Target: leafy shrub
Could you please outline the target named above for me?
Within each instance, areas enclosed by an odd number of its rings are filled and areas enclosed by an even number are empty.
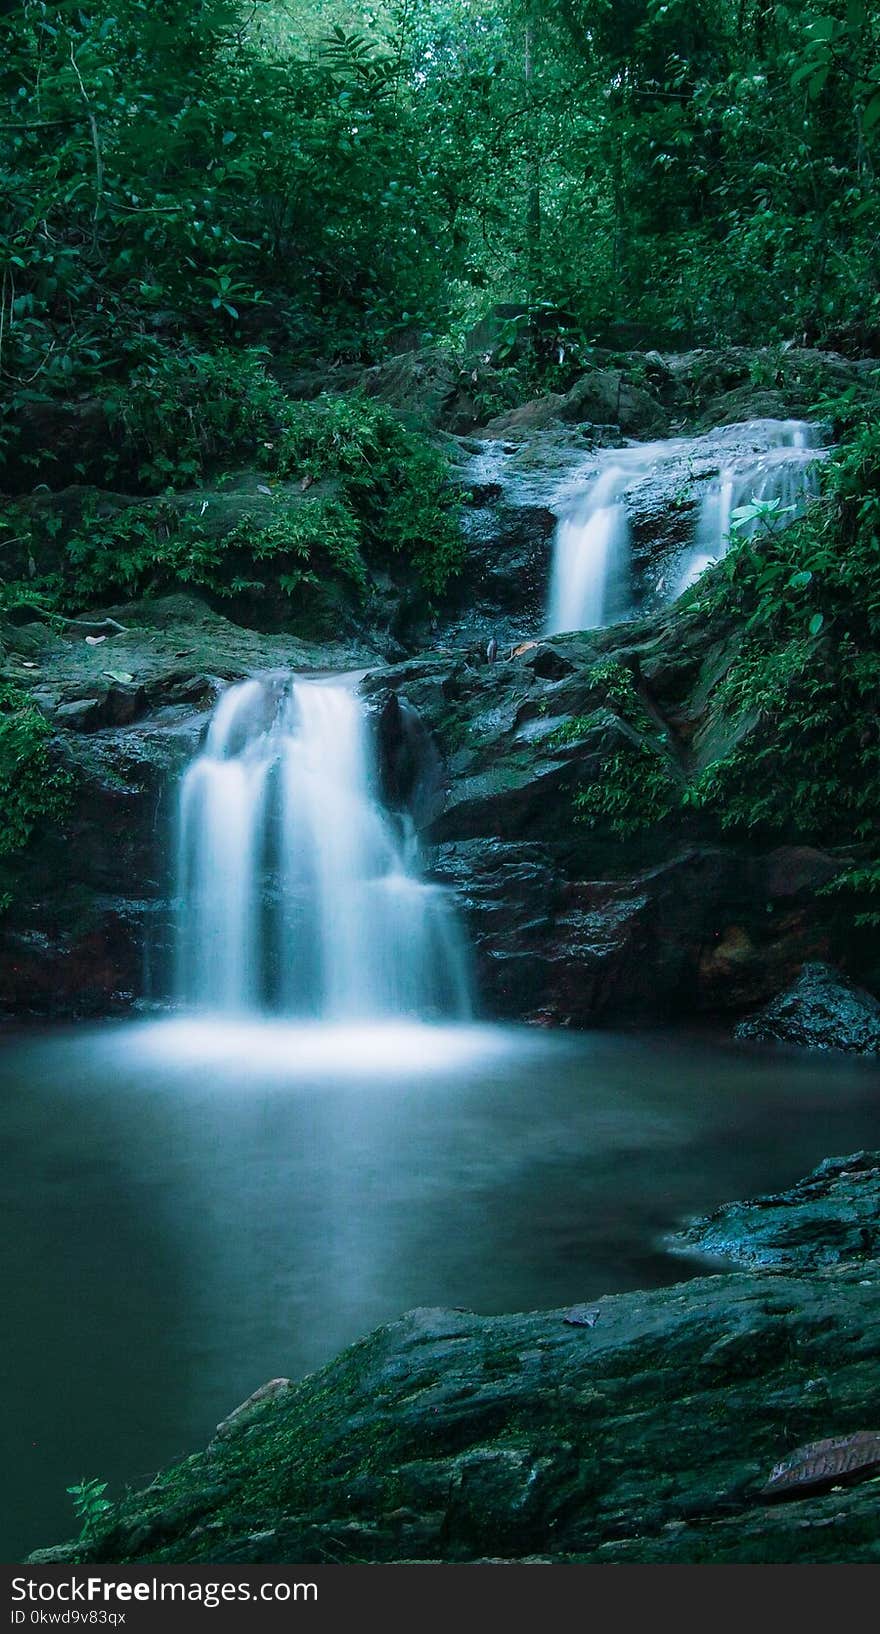
[[[82,1524],[81,1534],[78,1541],[81,1546],[94,1543],[100,1524],[106,1523],[115,1506],[112,1502],[104,1497],[108,1484],[98,1478],[82,1479],[66,1489],[72,1500],[75,1514]]]
[[[285,411],[285,400],[279,386],[266,372],[263,350],[253,349],[238,352],[222,347],[213,352],[186,352],[180,355],[166,355],[135,370],[127,386],[113,391],[104,398],[108,416],[119,442],[119,453],[109,456],[142,487],[150,491],[196,484],[208,471],[238,455],[253,454],[258,445],[272,435]]]
[[[344,505],[334,499],[314,498],[290,505],[279,500],[272,516],[246,514],[225,533],[209,532],[195,514],[178,511],[169,501],[129,507],[107,520],[84,525],[68,543],[66,598],[77,606],[110,596],[151,594],[185,585],[225,598],[264,591],[275,585],[290,597],[335,576],[347,579],[363,591],[366,571],[360,554],[356,522]]]
[[[682,788],[664,758],[646,744],[633,743],[616,751],[604,760],[600,774],[575,795],[576,820],[593,829],[605,829],[620,838],[628,838],[665,820],[682,802]]]
[[[724,829],[829,844],[880,848],[880,665],[876,654],[880,630],[880,419],[861,420],[839,458],[829,464],[823,499],[787,529],[735,545],[716,572],[704,607],[743,622],[747,633],[712,703],[716,711],[745,727],[737,747],[706,768],[692,796]],[[850,873],[851,889],[873,895],[872,860]]]
[[[0,689],[0,858],[8,859],[23,851],[40,823],[62,818],[69,802],[70,775],[54,764],[49,747],[51,731],[43,716],[23,691],[11,685],[3,685]],[[0,894],[0,906],[7,907],[11,898],[8,891]]]
[[[405,428],[393,412],[385,406],[357,396],[341,397],[322,396],[314,402],[288,404],[277,445],[267,451],[270,465],[280,476],[314,480],[331,478],[339,481],[347,503],[362,529],[364,557],[373,562],[386,562],[390,554],[403,555],[411,562],[424,590],[431,596],[439,596],[464,563],[465,545],[458,518],[458,504],[449,482],[445,459],[425,438]]]

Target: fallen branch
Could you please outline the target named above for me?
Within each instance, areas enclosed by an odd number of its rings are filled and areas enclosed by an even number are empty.
[[[127,633],[127,628],[111,617],[95,620],[71,618],[38,605],[25,602],[17,602],[14,610],[32,613],[36,618],[48,623],[60,624],[69,629],[82,631],[84,635]]]

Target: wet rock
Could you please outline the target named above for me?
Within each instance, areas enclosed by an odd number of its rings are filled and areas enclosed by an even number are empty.
[[[100,707],[100,699],[91,697],[58,704],[53,712],[56,723],[72,730],[87,730],[97,723]]]
[[[833,967],[824,963],[816,962],[805,965],[794,984],[756,1014],[739,1023],[735,1030],[737,1038],[758,1042],[779,1042],[812,1049],[831,1050],[867,1055],[880,1054],[880,1002],[872,994],[855,986]]]
[[[566,423],[608,423],[618,426],[624,434],[636,437],[654,437],[666,435],[669,421],[661,406],[649,392],[627,380],[624,372],[605,369],[596,369],[586,374],[572,386],[559,405],[559,418]]]
[[[552,680],[560,680],[574,672],[574,666],[569,659],[557,650],[547,645],[542,645],[525,659],[526,665],[539,679]]]
[[[826,1160],[811,1174],[788,1190],[748,1201],[731,1203],[692,1223],[669,1239],[674,1252],[699,1253],[749,1266],[801,1271],[838,1265],[880,1253],[880,1152],[860,1152],[849,1158]]]

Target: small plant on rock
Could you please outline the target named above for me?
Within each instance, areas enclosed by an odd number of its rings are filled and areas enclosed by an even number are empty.
[[[97,1478],[83,1479],[66,1489],[72,1500],[75,1513],[82,1524],[78,1544],[84,1546],[94,1543],[97,1539],[99,1524],[107,1519],[113,1511],[115,1505],[104,1496],[109,1484]]]

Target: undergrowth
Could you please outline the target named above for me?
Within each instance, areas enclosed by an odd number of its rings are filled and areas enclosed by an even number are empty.
[[[50,751],[51,728],[24,691],[10,684],[3,684],[0,688],[0,864],[15,858],[22,852],[37,829],[44,823],[61,821],[68,807],[71,781],[70,774],[55,764]],[[0,880],[0,908],[7,909],[12,899],[12,891]]]
[[[104,404],[114,435],[106,456],[106,480],[130,479],[144,497],[110,515],[99,493],[76,514],[44,495],[8,502],[0,510],[4,605],[39,597],[73,612],[108,596],[148,594],[185,585],[219,598],[276,591],[289,598],[340,580],[364,595],[372,572],[400,562],[428,602],[435,600],[463,565],[465,550],[457,500],[443,455],[425,437],[404,427],[388,407],[360,397],[322,397],[310,403],[288,401],[267,371],[261,353],[190,354],[137,370],[128,386],[109,393]],[[198,504],[199,486],[223,491],[235,458],[267,472],[260,491],[275,502],[268,518],[264,504],[220,535]],[[174,504],[174,495],[189,489],[192,503]]]

